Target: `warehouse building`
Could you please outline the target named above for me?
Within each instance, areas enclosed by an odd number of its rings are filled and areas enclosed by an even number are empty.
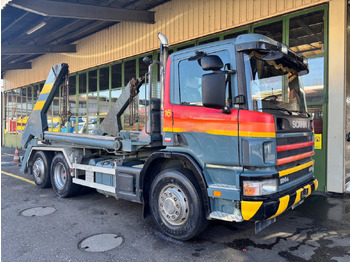
[[[344,0],[165,0],[136,0],[132,1],[120,0],[19,0],[5,1],[1,0],[2,43],[1,70],[3,82],[2,99],[2,146],[20,146],[21,133],[38,97],[50,68],[57,63],[69,63],[69,94],[65,95],[62,89],[57,93],[49,112],[49,128],[54,131],[79,132],[91,132],[99,124],[130,79],[144,75],[147,71],[147,67],[141,60],[146,56],[158,60],[159,50],[158,32],[165,34],[169,41],[171,52],[210,42],[233,38],[245,33],[258,33],[266,35],[289,46],[296,52],[309,58],[310,73],[303,78],[308,108],[314,119],[315,145],[315,174],[319,182],[319,191],[339,193],[350,192],[350,142],[347,141],[350,130],[350,105],[349,58],[347,50],[349,49],[349,3]],[[71,120],[63,125],[61,120],[69,115]],[[142,98],[139,102],[140,117],[142,121]],[[127,129],[129,119],[125,115],[124,123]],[[139,128],[143,121],[134,126],[128,128]],[[157,91],[157,84],[152,87]]]

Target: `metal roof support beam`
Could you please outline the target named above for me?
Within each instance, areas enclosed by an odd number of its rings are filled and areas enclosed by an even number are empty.
[[[137,7],[139,5],[140,5],[144,4],[148,2],[148,0],[138,0],[134,1],[130,1],[127,5],[123,6],[123,8],[133,9]]]
[[[29,62],[25,63],[21,63],[7,64],[2,65],[2,66],[1,70],[4,71],[11,70],[26,69],[30,69],[32,68],[32,64]]]
[[[1,32],[2,34],[12,27],[12,26],[21,20],[29,14],[26,12],[23,14],[10,24],[5,27],[5,29],[3,26]]]
[[[75,53],[76,51],[76,45],[72,44],[67,44],[65,45],[2,45],[1,51],[3,56],[4,55],[10,55],[29,54],[35,54],[56,53]]]
[[[120,22],[125,22],[123,21],[132,22],[155,23],[154,12],[148,11],[141,11],[98,6],[73,3],[38,0],[22,0],[20,1],[13,1],[8,4],[14,7],[38,14],[44,16],[66,18],[71,18],[93,20],[111,21]]]

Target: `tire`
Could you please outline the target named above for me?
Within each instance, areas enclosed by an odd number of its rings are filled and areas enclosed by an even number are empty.
[[[51,178],[52,186],[57,196],[64,198],[74,196],[80,193],[81,191],[81,186],[76,184],[73,184],[72,179],[72,177],[70,173],[70,169],[62,153],[58,153],[53,159],[52,161],[51,168]]]
[[[193,180],[192,172],[186,169],[181,169],[179,170],[165,170],[159,173],[153,181],[151,185],[149,198],[152,215],[155,222],[161,231],[172,238],[183,241],[188,240],[198,235],[205,229],[208,224],[208,222],[205,217],[203,201],[198,185],[194,179]]]
[[[33,159],[33,164],[31,168],[34,179],[35,184],[40,187],[43,188],[47,188],[51,187],[51,180],[50,171],[52,159],[52,157],[50,153],[46,153],[42,151],[38,151],[34,154]]]

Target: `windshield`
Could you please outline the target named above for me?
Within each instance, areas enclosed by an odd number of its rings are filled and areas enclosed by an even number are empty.
[[[295,69],[285,66],[282,59],[270,60],[265,59],[268,58],[266,54],[262,54],[256,51],[252,51],[244,54],[244,59],[247,81],[248,86],[249,84],[248,94],[249,107],[251,110],[279,115],[289,115],[308,116],[305,99],[305,95],[300,77]]]

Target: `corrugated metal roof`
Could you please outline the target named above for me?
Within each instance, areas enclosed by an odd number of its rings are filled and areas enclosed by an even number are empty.
[[[40,53],[19,54],[6,52],[6,48],[13,50],[13,46],[30,46],[35,47],[36,45],[53,47],[59,45],[67,45],[111,26],[119,22],[115,21],[88,19],[68,18],[40,15],[40,12],[35,12],[28,8],[23,8],[23,3],[26,2],[30,5],[35,5],[39,0],[35,1],[29,0],[15,0],[9,1],[1,0],[2,9],[1,12],[1,34],[2,54],[1,59],[2,69],[11,68],[11,66],[28,64],[28,61],[41,55],[47,53],[47,49]],[[40,3],[49,4],[48,7],[55,4],[76,5],[81,5],[82,8],[103,7],[105,11],[119,9],[138,11],[147,11],[170,0],[149,0],[151,1],[139,0],[132,1],[124,0],[40,0]],[[36,26],[40,29],[35,30]]]

